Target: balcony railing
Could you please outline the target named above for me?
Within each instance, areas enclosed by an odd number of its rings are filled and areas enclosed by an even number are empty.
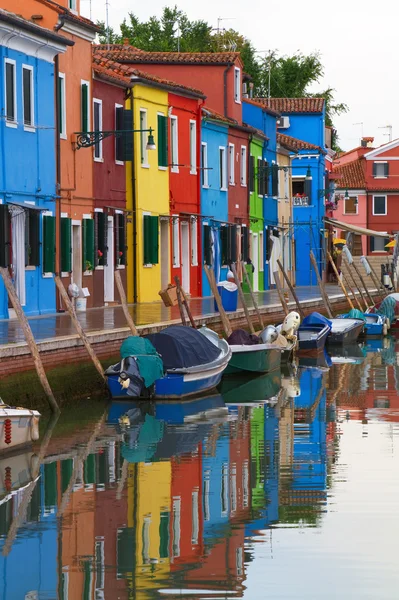
[[[307,196],[295,196],[292,198],[292,202],[293,206],[309,206],[310,204],[309,197]]]

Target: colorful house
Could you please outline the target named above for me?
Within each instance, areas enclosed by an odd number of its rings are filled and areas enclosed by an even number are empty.
[[[279,167],[279,175],[278,220],[279,224],[281,260],[284,268],[292,283],[295,284],[295,270],[293,260],[293,247],[291,231],[293,220],[292,189],[292,174],[290,150],[289,145],[283,143],[279,134],[277,134],[277,163]],[[283,283],[282,274],[281,281]]]
[[[0,59],[1,63],[0,92],[0,104],[3,117],[0,121],[0,139],[2,159],[0,169],[0,265],[9,268],[20,301],[27,315],[41,315],[55,312],[56,300],[54,279],[56,235],[55,219],[56,213],[56,159],[54,137],[56,118],[54,102],[54,59],[65,52],[73,43],[57,33],[45,29],[1,9],[0,14]],[[8,298],[1,279],[0,284],[0,318],[9,318]],[[15,2],[11,8],[16,9]]]

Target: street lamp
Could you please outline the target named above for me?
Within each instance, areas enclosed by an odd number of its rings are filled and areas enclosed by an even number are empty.
[[[146,147],[147,150],[156,150],[156,146],[153,134],[153,131],[151,127],[149,131],[148,139]]]

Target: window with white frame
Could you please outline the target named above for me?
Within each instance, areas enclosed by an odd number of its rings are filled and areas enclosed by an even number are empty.
[[[16,83],[16,61],[9,59],[5,59],[5,91],[6,121],[6,125],[17,126],[17,106]]]
[[[94,98],[93,101],[93,131],[98,132],[102,131],[102,100]],[[95,142],[94,149],[94,161],[102,161],[103,157],[103,144],[102,140]]]
[[[170,119],[171,143],[171,164],[172,162],[171,171],[174,172],[179,172],[178,159],[178,118],[175,116],[171,116]]]
[[[180,267],[180,233],[179,220],[177,216],[174,216],[172,222],[172,241],[173,263],[173,267]]]
[[[385,195],[377,195],[373,196],[373,215],[377,216],[378,215],[383,215],[383,216],[387,215],[387,196]]]
[[[72,11],[76,12],[77,10],[77,0],[69,0],[69,9]]]
[[[358,200],[357,196],[348,196],[350,197],[344,199],[344,214],[347,215],[354,215],[358,214]]]
[[[241,146],[240,167],[240,176],[241,186],[246,187],[247,183],[247,147],[245,146]]]
[[[197,150],[196,121],[194,120],[190,120],[190,174],[196,174],[197,170]]]
[[[233,186],[235,185],[235,148],[234,144],[229,143],[229,184]]]
[[[259,271],[262,272],[264,271],[264,236],[263,231],[260,231],[259,234]]]
[[[374,162],[373,165],[373,177],[376,178],[387,178],[389,174],[389,163],[386,161],[380,161],[378,162]]]
[[[371,252],[387,252],[386,245],[386,244],[390,242],[388,236],[387,238],[376,236],[371,236],[370,239],[370,248]]]
[[[147,129],[147,109],[140,109],[140,149],[141,165],[147,168],[148,164],[147,138],[148,132],[143,131]]]
[[[66,118],[66,81],[64,73],[59,72],[58,81],[58,118],[59,134],[62,139],[67,139]]]
[[[34,128],[34,109],[33,66],[23,65],[22,72],[23,96],[23,120],[25,129],[30,129]]]
[[[202,187],[208,187],[208,168],[207,147],[207,143],[202,141],[201,146],[201,179]]]
[[[227,175],[226,170],[227,172],[226,165],[226,148],[224,147],[219,147],[219,183],[220,189],[225,190],[227,190]]]
[[[198,227],[197,220],[196,218],[192,218],[191,223],[191,262],[192,266],[197,266],[198,264]]]
[[[241,71],[239,68],[235,67],[234,72],[234,99],[236,103],[241,103]]]
[[[90,83],[87,81],[81,80],[81,131],[86,133],[86,132],[90,131]]]

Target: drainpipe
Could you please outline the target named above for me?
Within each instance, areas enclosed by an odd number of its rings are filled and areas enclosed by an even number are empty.
[[[135,146],[135,135],[132,133],[133,139],[132,144],[133,150],[131,174],[132,198],[132,210],[133,232],[133,302],[137,303],[138,296],[137,287],[137,254],[138,256],[137,247],[137,208],[136,185]],[[131,88],[130,104],[130,108],[132,112],[133,124],[133,129],[135,128],[134,117],[134,109],[133,88]]]
[[[227,79],[228,73],[233,65],[233,63],[228,63],[223,75],[224,85],[224,116],[228,118],[228,107],[227,88]]]
[[[197,160],[199,167],[197,174],[198,211],[201,216],[201,208],[202,172],[201,161],[202,139],[201,135],[202,131],[202,109],[205,103],[205,98],[198,103],[197,130]],[[200,295],[202,295],[202,267],[203,263],[202,256],[202,221],[199,217],[199,223],[197,223],[197,235],[198,279],[198,287]]]
[[[54,59],[55,87],[55,125],[56,147],[56,224],[57,228],[56,233],[56,273],[61,276],[61,196],[60,192],[61,188],[61,146],[59,122],[59,117],[58,119],[60,105],[59,88],[58,82],[59,80],[59,57],[57,54]]]

